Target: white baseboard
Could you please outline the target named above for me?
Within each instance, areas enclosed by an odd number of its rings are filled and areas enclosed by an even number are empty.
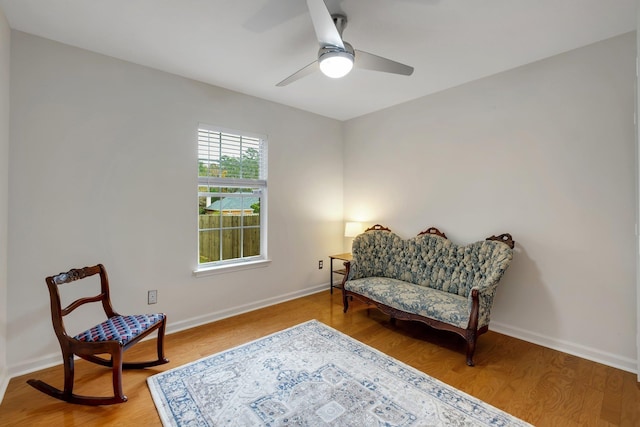
[[[0,367],[0,403],[1,405],[3,399],[10,380],[7,369],[3,367]]]
[[[567,341],[552,338],[526,330],[492,321],[490,324],[490,330],[506,335],[549,348],[619,369],[634,373],[638,373],[638,363],[636,360],[585,346]]]
[[[496,332],[596,362],[640,375],[636,360],[566,341],[551,338],[526,330],[496,322],[491,322],[490,329]],[[290,293],[257,301],[247,304],[168,324],[167,329],[167,334],[173,333],[199,326],[258,309],[323,291],[330,286],[326,283]],[[22,375],[61,364],[61,355],[58,352],[22,362],[0,372],[0,402],[10,379]]]
[[[174,333],[220,320],[230,317],[259,309],[323,291],[329,289],[329,283],[320,285],[298,291],[266,299],[235,307],[180,321],[171,323],[167,325],[167,333]]]
[[[60,351],[58,352],[23,361],[15,365],[9,367],[9,377],[12,378],[62,364],[62,357]]]
[[[327,283],[274,297],[231,308],[184,320],[177,322],[168,322],[166,333],[170,334],[230,317],[272,305],[309,295],[329,289],[329,283]],[[12,378],[61,364],[62,363],[60,352],[53,353],[36,358],[24,361],[9,367],[8,374],[5,370],[6,384]],[[154,339],[155,335],[153,335],[146,339]],[[0,396],[4,396],[4,392]]]

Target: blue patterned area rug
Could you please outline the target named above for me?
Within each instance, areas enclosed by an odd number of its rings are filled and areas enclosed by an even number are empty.
[[[148,378],[148,385],[164,426],[453,426],[529,426],[525,422],[439,381],[340,332],[317,321],[313,320],[291,328]]]

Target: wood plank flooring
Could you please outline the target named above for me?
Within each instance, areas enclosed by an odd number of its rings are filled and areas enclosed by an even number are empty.
[[[37,391],[26,384],[28,378],[38,378],[62,389],[62,365],[12,379],[0,407],[0,426],[157,426],[161,424],[146,383],[146,378],[151,375],[258,338],[311,319],[316,319],[465,392],[537,426],[640,426],[640,389],[636,375],[489,331],[479,338],[475,357],[476,367],[466,367],[463,341],[453,334],[436,331],[418,323],[398,321],[393,327],[386,316],[357,302],[352,304],[347,314],[342,313],[341,294],[326,291],[167,336],[164,350],[171,363],[156,368],[124,372],[124,390],[130,401],[123,404],[103,407],[88,407],[64,403]],[[111,392],[111,370],[79,360],[76,364],[76,393],[105,395]],[[124,354],[127,360],[141,360],[154,355],[155,339],[138,344]]]

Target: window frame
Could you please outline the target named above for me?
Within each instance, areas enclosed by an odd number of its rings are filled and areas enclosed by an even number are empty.
[[[196,131],[196,140],[198,147],[198,153],[197,198],[199,207],[200,197],[209,197],[219,193],[208,191],[200,191],[203,186],[209,190],[213,187],[226,188],[258,189],[260,201],[259,225],[260,247],[258,255],[213,261],[205,263],[200,263],[200,243],[201,239],[200,212],[198,214],[196,226],[197,232],[197,248],[196,267],[193,273],[198,276],[264,267],[270,263],[267,253],[267,245],[268,179],[267,175],[268,167],[268,139],[266,135],[226,128],[202,123],[198,123]],[[258,139],[260,144],[259,175],[258,179],[244,178],[232,178],[205,176],[200,176],[200,131],[230,135],[245,138]],[[222,223],[220,229],[222,233]]]

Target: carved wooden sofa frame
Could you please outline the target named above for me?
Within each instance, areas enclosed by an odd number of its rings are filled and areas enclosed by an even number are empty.
[[[349,300],[357,299],[368,305],[375,306],[382,312],[390,316],[391,324],[395,324],[395,319],[417,321],[437,329],[453,332],[462,337],[466,343],[466,362],[468,366],[474,366],[473,358],[476,347],[477,338],[488,331],[488,324],[478,327],[480,300],[478,289],[471,290],[470,295],[472,302],[467,327],[463,328],[428,317],[401,310],[346,289],[345,284],[349,280],[352,261],[344,262],[346,270],[342,284],[344,314],[349,309]],[[502,242],[510,248],[514,249],[515,243],[512,237],[508,232],[497,236],[493,235],[484,240]],[[417,235],[436,235],[448,240],[447,235],[434,227],[430,227]],[[381,231],[392,232],[389,228],[377,224],[363,231],[366,233],[370,231]]]

